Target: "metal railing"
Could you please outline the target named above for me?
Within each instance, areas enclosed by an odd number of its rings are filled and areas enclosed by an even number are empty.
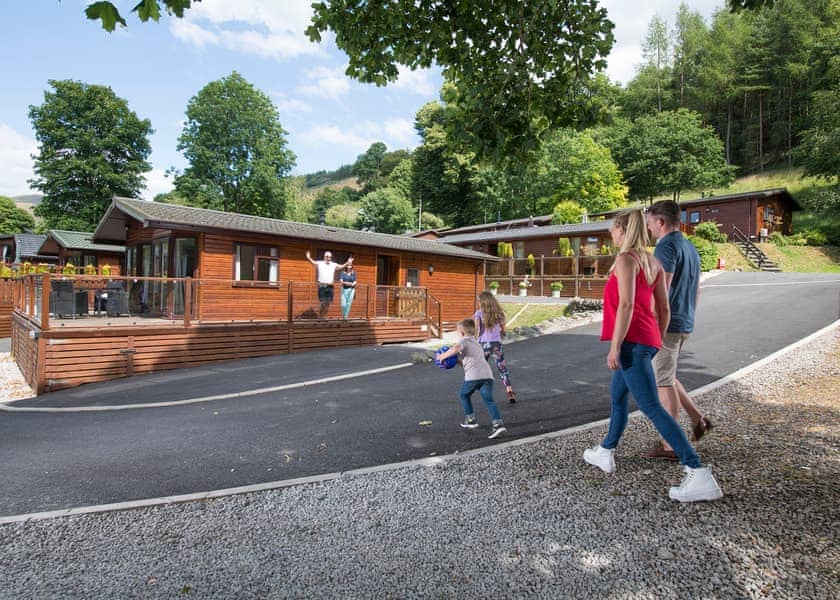
[[[755,264],[759,271],[765,266],[775,265],[761,249],[756,246],[749,237],[736,226],[732,225],[732,238],[736,246],[740,248],[746,258]]]

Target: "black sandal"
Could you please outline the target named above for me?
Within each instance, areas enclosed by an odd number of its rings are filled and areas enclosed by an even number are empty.
[[[694,441],[698,441],[709,431],[713,428],[713,424],[708,418],[704,416],[694,425],[693,430]]]

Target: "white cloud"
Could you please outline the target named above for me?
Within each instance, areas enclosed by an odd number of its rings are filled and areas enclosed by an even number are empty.
[[[349,92],[350,88],[350,82],[348,77],[344,73],[342,68],[315,67],[311,69],[306,70],[306,76],[312,81],[297,87],[296,91],[301,94],[328,99],[337,99]]]
[[[383,130],[386,136],[390,139],[400,143],[402,146],[415,144],[417,141],[417,133],[414,127],[413,121],[406,119],[388,119],[383,126]]]
[[[205,45],[216,44],[219,42],[219,36],[212,32],[194,23],[181,19],[175,19],[172,23],[170,30],[174,37],[202,49]]]
[[[241,53],[282,60],[304,55],[323,53],[321,46],[310,42],[304,31],[312,18],[311,0],[238,0],[234,2],[227,0],[203,0],[185,13],[184,23],[178,25],[179,19],[173,19],[171,31],[176,37],[199,47],[209,44],[216,44]]]
[[[271,91],[270,94],[277,109],[280,114],[282,120],[283,116],[292,113],[310,113],[312,110],[312,106],[300,100],[287,96],[284,92],[278,91]]]
[[[359,153],[363,153],[375,142],[382,141],[387,145],[389,150],[411,147],[417,144],[417,135],[411,123],[404,119],[389,119],[382,123],[367,121],[355,124],[351,127],[343,127],[327,125],[318,125],[302,133],[297,137],[306,145],[316,147],[344,148]]]
[[[152,169],[151,171],[144,174],[146,181],[146,189],[141,193],[142,199],[150,201],[154,199],[155,195],[168,192],[173,189],[173,182],[171,177],[166,177],[164,170],[158,169]]]
[[[0,123],[0,195],[11,196],[32,193],[27,180],[34,176],[32,155],[37,152],[37,145],[35,140],[17,132],[5,123]]]
[[[395,88],[411,92],[423,96],[437,96],[440,86],[433,81],[432,71],[428,69],[420,69],[412,71],[402,66],[399,69],[399,79],[393,84]]]

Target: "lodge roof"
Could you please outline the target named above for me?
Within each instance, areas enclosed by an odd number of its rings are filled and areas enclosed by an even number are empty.
[[[490,231],[483,231],[442,237],[438,243],[454,244],[520,240],[550,237],[567,237],[594,234],[608,231],[612,220],[601,220],[584,223],[550,225],[535,227],[519,228]]]
[[[71,250],[76,250],[96,252],[102,252],[125,253],[125,246],[118,245],[94,243],[92,240],[93,233],[61,230],[49,230],[47,234],[46,238],[40,247],[39,252],[46,253],[56,253],[59,246]]]
[[[730,202],[755,198],[770,198],[776,196],[781,196],[783,200],[790,203],[792,210],[802,210],[802,207],[788,191],[787,188],[770,188],[772,189],[759,190],[718,195],[711,195],[699,198],[694,198],[686,200],[680,200],[678,203],[681,208],[690,207],[696,205],[704,205]],[[627,207],[622,208],[596,213],[592,213],[590,217],[611,217]]]
[[[406,236],[354,230],[199,208],[119,197],[115,197],[93,234],[93,240],[125,242],[126,217],[140,221],[144,226],[164,229],[214,231],[230,231],[319,241],[327,243],[374,247],[392,250],[430,254],[477,260],[499,260],[496,257],[432,240],[417,239]]]
[[[39,250],[46,236],[42,234],[19,233],[13,234],[3,234],[0,239],[10,239],[14,241],[15,251],[16,255],[13,262],[20,262],[26,259],[50,259],[55,260],[54,256],[39,255]]]

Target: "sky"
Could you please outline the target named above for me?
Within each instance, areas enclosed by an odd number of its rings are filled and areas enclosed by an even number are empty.
[[[13,196],[33,193],[27,182],[33,175],[31,155],[38,153],[35,135],[28,117],[29,106],[42,104],[50,81],[68,79],[110,87],[140,118],[149,119],[155,132],[150,138],[152,171],[146,174],[145,200],[172,189],[172,181],[164,172],[171,167],[181,170],[188,165],[176,148],[188,102],[207,83],[237,72],[274,102],[290,148],[298,157],[292,174],[306,174],[351,164],[374,142],[383,141],[390,150],[415,148],[419,141],[413,126],[415,114],[427,102],[437,100],[441,83],[440,70],[402,71],[399,81],[386,87],[361,84],[344,76],[348,58],[336,48],[329,34],[320,44],[312,44],[304,33],[311,16],[311,0],[202,0],[180,20],[164,15],[158,24],[141,22],[130,11],[136,0],[116,2],[129,27],[106,33],[97,22],[86,20],[83,10],[92,0],[25,0],[5,6],[0,24],[0,64],[2,68],[2,90],[0,94],[0,195]],[[623,85],[632,79],[641,60],[641,44],[652,16],[658,15],[672,25],[681,0],[601,0],[615,26],[615,43],[608,60],[607,76]],[[686,0],[687,6],[710,22],[712,15],[725,0]]]

